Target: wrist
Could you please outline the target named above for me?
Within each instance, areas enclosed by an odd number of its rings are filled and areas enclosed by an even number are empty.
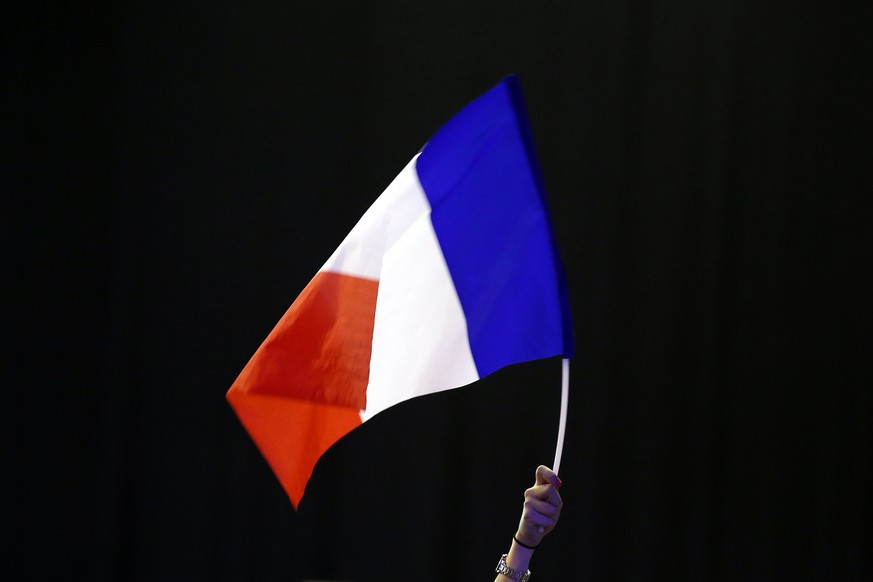
[[[530,535],[530,532],[526,532],[523,528],[519,528],[516,532],[513,537],[514,542],[529,549],[534,549],[538,547],[542,540],[542,536],[534,536]]]
[[[523,546],[513,539],[507,555],[506,561],[508,565],[517,570],[527,570],[532,559],[534,550]]]

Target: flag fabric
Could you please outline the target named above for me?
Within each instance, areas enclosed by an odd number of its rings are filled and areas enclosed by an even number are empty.
[[[317,460],[334,442],[378,413],[409,398],[467,385],[507,365],[557,355],[571,356],[573,345],[565,281],[549,219],[542,182],[517,79],[511,76],[468,105],[436,133],[371,206],[269,334],[227,393],[228,400],[297,508]]]

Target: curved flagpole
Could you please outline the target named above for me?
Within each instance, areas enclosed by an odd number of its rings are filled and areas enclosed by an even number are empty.
[[[558,475],[560,466],[565,435],[568,405],[569,379],[569,359],[565,358],[562,361],[562,375],[561,390],[562,388],[559,428],[555,458],[552,469]]]

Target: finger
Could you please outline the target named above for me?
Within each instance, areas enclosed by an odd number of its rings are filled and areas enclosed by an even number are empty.
[[[531,541],[531,545],[536,545],[539,541],[535,535],[533,539],[529,537],[535,532],[541,534],[551,531],[557,524],[558,518],[544,515],[532,510],[524,513],[520,526],[520,531],[525,532],[526,536]]]
[[[531,527],[547,529],[551,529],[558,521],[557,517],[552,517],[534,512],[529,512],[522,521],[522,525],[525,527]]]
[[[555,519],[560,513],[561,509],[561,505],[556,505],[546,501],[538,499],[530,499],[525,502],[524,506],[527,511],[544,516],[550,519]]]
[[[525,491],[525,498],[534,498],[546,500],[555,505],[560,505],[562,502],[560,494],[556,488],[550,484],[548,485],[539,485],[532,487]]]

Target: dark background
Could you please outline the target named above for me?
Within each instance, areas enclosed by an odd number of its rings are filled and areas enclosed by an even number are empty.
[[[565,513],[530,565],[536,580],[869,580],[873,575],[871,508],[871,242],[869,26],[859,3],[812,2],[588,0],[574,3],[122,2],[112,6],[40,4],[4,9],[3,270],[5,510],[1,577],[34,580],[490,580],[498,556],[507,549],[536,465],[553,460],[559,401],[559,361],[549,360],[510,367],[468,388],[412,401],[387,411],[334,447],[320,462],[297,513],[224,399],[225,392],[269,330],[377,195],[444,120],[509,73],[521,76],[569,284],[577,345],[562,473]]]

